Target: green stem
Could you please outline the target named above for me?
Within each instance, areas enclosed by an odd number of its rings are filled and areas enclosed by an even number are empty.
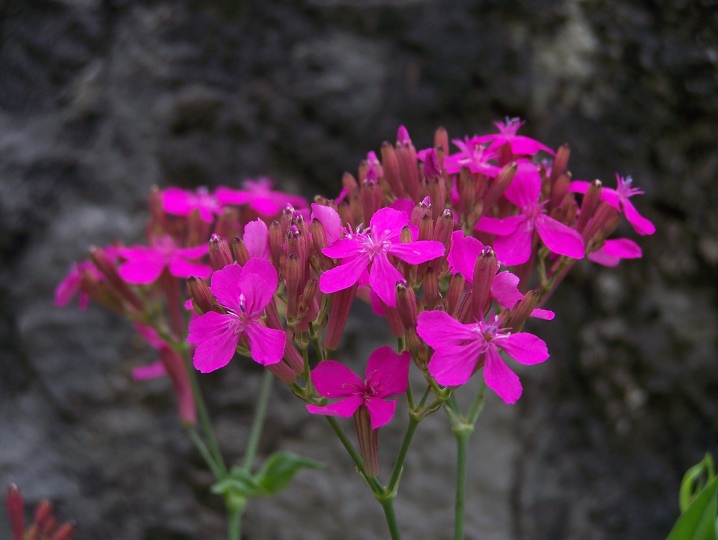
[[[223,477],[227,475],[227,469],[214,433],[206,405],[193,367],[186,352],[186,349],[182,349],[182,355],[190,383],[191,389],[197,410],[198,418],[206,439],[209,452],[212,456],[215,464]]]
[[[417,427],[420,421],[413,414],[410,418],[409,424],[393,469],[390,480],[386,488],[386,492],[391,493],[395,491],[403,470],[403,465],[410,445]]]
[[[378,499],[384,511],[387,523],[390,533],[392,540],[400,540],[400,535],[397,522],[393,504],[394,498],[390,497],[388,498],[384,498]]]
[[[473,427],[468,426],[454,431],[457,439],[457,458],[456,481],[455,511],[454,528],[454,540],[463,540],[464,534],[465,500],[467,479],[466,478],[466,464],[468,444]]]
[[[366,480],[375,495],[383,496],[384,490],[376,478],[371,477],[367,474],[361,457],[357,451],[356,451],[348,437],[335,418],[327,416],[326,418],[330,425],[355,464],[358,470]]]
[[[252,425],[251,428],[244,459],[244,468],[249,471],[253,464],[257,451],[266,415],[273,379],[273,375],[269,370],[265,370],[261,384]]]
[[[486,384],[482,377],[479,389],[476,394],[470,406],[467,416],[467,423],[474,427],[485,405],[485,394]]]
[[[242,535],[242,517],[245,509],[245,505],[242,505],[238,507],[227,506],[227,536],[228,540],[240,540]]]
[[[190,438],[210,469],[217,480],[220,480],[223,476],[221,472],[218,468],[213,457],[209,451],[194,427],[186,427]]]

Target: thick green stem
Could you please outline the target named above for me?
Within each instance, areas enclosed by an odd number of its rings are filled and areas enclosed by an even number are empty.
[[[265,370],[261,384],[253,420],[247,445],[243,465],[245,469],[250,470],[255,459],[266,415],[273,379],[273,375],[269,370]]]
[[[466,476],[466,464],[468,444],[473,427],[466,425],[464,429],[454,430],[457,440],[457,458],[456,481],[455,509],[454,530],[454,540],[463,540],[464,536],[464,527],[465,507],[466,485],[467,481]]]
[[[244,508],[228,508],[227,515],[227,536],[228,540],[240,540],[242,535],[241,528],[242,517],[244,512]]]

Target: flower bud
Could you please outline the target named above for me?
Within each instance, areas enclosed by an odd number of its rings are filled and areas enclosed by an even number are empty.
[[[208,286],[203,280],[193,276],[190,276],[187,281],[188,289],[190,298],[191,298],[193,307],[196,313],[200,315],[212,311],[212,307],[214,303],[214,298]]]
[[[489,245],[480,252],[475,264],[473,277],[472,300],[472,311],[473,317],[477,320],[482,320],[490,308],[491,304],[491,289],[495,275],[498,269],[498,264],[496,256],[492,248]]]
[[[202,220],[199,212],[195,207],[189,214],[187,218],[187,245],[199,245],[206,241],[206,239],[209,235],[210,224]]]
[[[553,182],[551,188],[551,192],[549,205],[549,210],[551,210],[560,207],[568,190],[571,180],[571,176],[570,172],[566,172],[559,175]]]
[[[411,141],[405,128],[401,126],[398,134],[396,151],[401,179],[404,189],[414,201],[418,201],[420,192],[418,167],[417,166],[416,150]]]
[[[510,328],[512,332],[519,332],[530,315],[537,305],[539,298],[539,290],[531,290],[525,294],[523,299],[518,302],[512,309],[509,317],[502,326],[505,328]]]
[[[126,282],[121,278],[114,264],[103,250],[99,248],[93,247],[90,250],[90,258],[99,271],[107,278],[108,282],[112,284],[122,298],[130,303],[135,309],[140,310],[144,308],[143,304],[140,300],[130,288]]]
[[[437,220],[446,205],[446,182],[444,176],[438,176],[428,181],[427,188],[427,192],[433,202],[432,209],[432,218]]]
[[[239,265],[243,267],[251,257],[251,256],[245,243],[241,237],[236,236],[230,245],[230,249],[233,256]]]
[[[49,500],[43,498],[38,505],[34,513],[34,521],[42,528],[43,526],[52,516],[53,509],[52,504]]]
[[[576,229],[580,233],[582,233],[589,221],[593,216],[599,204],[602,190],[602,183],[597,179],[591,182],[588,187],[581,203],[581,209]]]
[[[375,213],[378,210],[382,207],[383,197],[383,193],[377,179],[369,177],[362,182],[361,197],[361,203],[365,225],[368,224]],[[370,171],[373,171],[373,167]]]
[[[333,351],[337,349],[342,334],[349,316],[350,309],[357,291],[358,284],[355,284],[351,287],[344,289],[332,294],[332,303],[325,340],[325,348],[329,351]]]
[[[225,267],[233,263],[234,261],[228,242],[224,239],[213,233],[209,241],[209,253],[210,265],[214,271],[220,270]]]
[[[51,540],[72,540],[77,529],[77,524],[73,521],[64,524],[58,529],[50,539]]]
[[[419,225],[418,240],[432,240],[434,226],[434,222],[431,216],[426,215],[422,217]]]
[[[447,130],[441,125],[434,133],[434,148],[436,152],[439,164],[439,169],[443,168],[443,161],[444,157],[449,150],[449,139]]]
[[[558,178],[566,172],[568,162],[570,155],[570,148],[568,144],[563,144],[558,148],[552,164],[550,178],[552,187],[554,185]]]
[[[465,279],[460,273],[457,273],[452,276],[449,283],[449,287],[446,294],[447,310],[448,313],[453,313],[461,298],[464,291]]]
[[[477,195],[475,181],[474,177],[466,166],[462,166],[459,173],[457,186],[461,204],[461,209],[464,214],[468,214],[471,209],[474,205],[476,201]]]
[[[593,217],[583,231],[582,235],[586,243],[592,240],[603,240],[611,234],[619,224],[621,219],[619,211],[602,201],[601,201],[594,213]]]
[[[398,282],[396,285],[396,303],[398,312],[404,327],[408,329],[416,327],[417,321],[417,311],[416,298],[413,288],[408,286],[405,282]]]
[[[412,213],[410,219],[410,224],[414,226],[419,227],[420,224],[423,217],[431,215],[431,200],[429,197],[425,197],[413,208]]]
[[[286,267],[284,272],[286,284],[287,308],[287,320],[292,321],[296,318],[297,314],[298,299],[299,289],[303,286],[302,279],[302,273],[301,262],[297,253],[288,253],[286,260]]]
[[[388,141],[384,141],[381,146],[382,165],[384,176],[394,195],[398,198],[403,197],[404,193],[400,175],[398,159],[394,148]]]
[[[183,424],[187,426],[192,426],[196,424],[197,420],[195,402],[187,372],[181,355],[169,347],[161,347],[159,356],[163,366],[171,381],[177,402],[180,418]]]
[[[427,310],[433,310],[441,300],[439,292],[437,275],[431,267],[427,269],[427,270],[424,276],[423,285],[424,292],[423,297],[423,302]]]
[[[515,177],[518,167],[517,162],[511,162],[504,166],[496,177],[492,182],[486,195],[483,199],[484,211],[493,206],[499,199]]]
[[[296,379],[296,374],[294,370],[286,363],[282,359],[278,363],[267,365],[266,368],[274,374],[278,378],[284,382],[288,384],[292,384]]]
[[[449,249],[451,242],[451,238],[454,228],[454,217],[451,209],[448,208],[443,210],[436,222],[433,235],[433,240],[438,241],[444,244],[445,248]]]
[[[410,351],[412,358],[419,369],[425,372],[428,361],[429,352],[426,343],[419,337],[414,328],[408,329],[405,337],[407,348]]]
[[[360,452],[366,473],[368,477],[372,478],[377,476],[379,471],[378,458],[378,429],[372,429],[369,412],[366,405],[361,405],[356,411],[353,416],[357,433],[357,437],[359,444]]]
[[[216,224],[214,234],[227,239],[235,237],[239,234],[238,226],[239,222],[239,210],[234,207],[225,207],[220,214]]]
[[[273,265],[278,269],[280,266],[280,256],[283,250],[283,237],[281,225],[276,219],[269,225],[269,240],[271,257]]]
[[[12,540],[23,540],[24,530],[25,530],[24,515],[24,499],[20,490],[15,484],[10,484],[7,489],[6,500],[7,510],[10,522],[11,531],[13,536]]]

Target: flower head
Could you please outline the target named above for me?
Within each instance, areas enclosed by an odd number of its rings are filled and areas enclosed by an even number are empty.
[[[309,413],[330,416],[350,417],[363,405],[368,408],[372,429],[377,429],[388,423],[394,415],[397,401],[391,398],[407,391],[410,360],[408,350],[398,355],[388,345],[377,349],[369,356],[364,380],[341,363],[331,360],[322,361],[311,373],[312,381],[318,393],[326,398],[335,399],[339,397],[339,401],[325,406],[307,405]]]
[[[540,149],[552,155],[556,155],[553,150],[534,139],[524,136],[516,135],[518,128],[525,123],[518,118],[507,118],[505,122],[494,122],[494,124],[499,130],[499,134],[494,134],[476,137],[473,138],[473,143],[478,144],[491,143],[490,149],[496,149],[505,144],[508,144],[513,154],[518,155],[535,155]]]
[[[220,212],[221,207],[215,195],[210,194],[206,187],[201,187],[194,191],[190,191],[174,187],[162,191],[162,203],[163,209],[166,213],[182,216],[188,216],[193,210],[197,210],[202,220],[209,223],[213,222],[214,218]]]
[[[391,255],[410,264],[419,264],[442,256],[445,250],[444,245],[436,241],[415,241],[401,244],[400,238],[402,229],[410,224],[407,213],[389,208],[382,208],[375,213],[368,228],[359,228],[354,232],[348,230],[345,237],[338,240],[321,252],[328,257],[343,259],[340,265],[322,274],[319,284],[321,292],[331,293],[351,287],[358,282],[369,266],[369,284],[380,298],[391,307],[396,306],[395,287],[397,282],[404,280],[404,276],[392,265],[387,256]]]
[[[508,404],[516,403],[522,392],[522,387],[517,375],[509,369],[499,355],[499,350],[505,351],[510,357],[523,364],[535,364],[545,361],[548,357],[548,351],[545,343],[535,335],[523,332],[511,333],[498,327],[496,320],[488,324],[483,321],[467,324],[460,323],[445,312],[439,311],[425,311],[418,316],[417,333],[434,351],[428,366],[429,372],[439,384],[447,386],[457,386],[466,383],[483,362],[485,383],[493,390]]]
[[[218,201],[224,205],[249,205],[257,214],[267,217],[275,216],[289,204],[296,208],[305,208],[309,205],[304,198],[299,196],[272,190],[272,180],[263,177],[256,180],[247,180],[242,183],[243,190],[236,190],[225,187],[218,188],[216,194]]]
[[[176,277],[185,278],[196,276],[205,279],[211,274],[212,270],[210,266],[201,263],[191,262],[202,257],[208,253],[208,244],[189,248],[180,248],[169,235],[156,238],[152,246],[136,246],[128,248],[118,248],[118,253],[126,261],[119,267],[119,274],[126,282],[134,284],[150,284],[158,278],[164,269],[168,268],[170,274]]]
[[[227,313],[208,312],[190,322],[188,342],[198,344],[194,357],[194,365],[200,372],[210,372],[225,366],[232,358],[241,339],[246,338],[251,357],[263,366],[278,363],[283,357],[286,337],[283,331],[266,327],[261,320],[262,313],[272,300],[277,287],[278,279],[277,272],[272,264],[264,259],[250,259],[243,268],[235,263],[227,266],[213,274],[210,289],[220,305],[226,309]]]

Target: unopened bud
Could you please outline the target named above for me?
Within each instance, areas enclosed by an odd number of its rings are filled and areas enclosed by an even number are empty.
[[[296,318],[297,312],[299,287],[303,286],[302,279],[302,270],[300,258],[296,253],[288,253],[286,260],[286,268],[284,273],[286,284],[287,306],[287,319],[292,320]]]
[[[280,362],[266,366],[266,368],[274,374],[278,378],[284,382],[291,385],[296,379],[296,374],[294,370],[286,363],[281,359]]]
[[[464,291],[465,279],[460,273],[457,273],[452,276],[449,283],[449,287],[446,294],[447,310],[448,313],[453,313],[461,298]]]
[[[492,248],[488,245],[480,253],[474,266],[472,296],[472,314],[476,320],[482,320],[490,308],[491,304],[491,289],[495,275],[498,269],[498,264],[496,256]]]
[[[419,225],[418,238],[419,241],[427,240],[431,240],[433,236],[434,222],[431,216],[427,215],[422,217],[422,219]]]
[[[143,304],[127,284],[120,276],[117,269],[114,264],[103,250],[99,248],[93,247],[90,250],[90,258],[94,264],[99,270],[115,288],[121,297],[132,305],[136,310],[143,310]]]
[[[212,307],[214,302],[214,298],[208,286],[202,279],[192,276],[187,279],[189,294],[195,311],[200,315],[212,311]]]
[[[440,170],[443,165],[443,161],[444,157],[449,150],[449,139],[447,130],[442,126],[435,131],[434,136],[434,148],[438,157],[439,165]]]
[[[549,207],[550,210],[560,207],[563,200],[568,191],[571,180],[571,175],[569,171],[561,174],[552,182]]]
[[[361,202],[364,220],[364,223],[368,224],[375,213],[382,207],[383,197],[383,193],[377,179],[366,178],[362,183],[361,196]]]
[[[439,177],[441,175],[441,171],[436,152],[433,148],[427,150],[424,155],[423,169],[423,173],[426,180],[429,181]]]
[[[389,325],[390,330],[395,337],[400,337],[404,336],[406,330],[403,324],[401,317],[397,308],[389,306],[380,299],[384,314]]]
[[[224,239],[213,233],[209,241],[209,253],[210,265],[214,271],[220,270],[225,267],[233,263],[234,261],[228,242]]]
[[[539,298],[539,290],[531,290],[525,294],[523,299],[518,302],[512,309],[509,317],[503,326],[506,328],[510,328],[512,332],[519,332],[530,315],[537,305]]]
[[[444,176],[438,176],[428,181],[427,188],[427,192],[433,202],[432,209],[432,215],[433,219],[437,219],[445,207],[446,205],[446,182]]]
[[[413,240],[413,236],[411,230],[408,226],[404,226],[401,231],[400,236],[400,242],[403,243],[411,243]]]
[[[6,495],[6,502],[8,514],[10,521],[11,531],[13,536],[12,540],[23,540],[24,530],[25,532],[24,513],[24,499],[20,490],[15,484],[9,484]]]
[[[278,269],[280,265],[280,256],[282,252],[283,237],[281,225],[276,219],[269,225],[269,237],[270,251],[273,265]]]
[[[237,236],[234,239],[230,245],[230,249],[234,258],[240,266],[244,266],[248,262],[251,257],[251,255],[243,239]]]
[[[332,303],[325,340],[325,348],[329,351],[333,351],[337,349],[342,334],[347,322],[351,306],[355,297],[358,284],[354,284],[353,286],[336,292],[332,294]]]
[[[75,522],[67,522],[60,527],[54,534],[49,540],[72,540],[77,529],[77,526]]]
[[[619,211],[614,208],[603,201],[601,201],[594,213],[593,217],[583,231],[582,235],[586,243],[592,240],[603,240],[611,234],[619,224],[621,219]]]
[[[576,229],[579,233],[583,232],[589,221],[593,216],[599,204],[602,190],[602,183],[597,179],[590,183],[583,197],[578,221]]]
[[[416,203],[418,202],[420,192],[418,167],[415,148],[408,137],[408,132],[406,138],[398,137],[396,152],[399,165],[400,176],[404,189]]]
[[[52,513],[53,509],[52,504],[48,499],[42,499],[36,508],[34,515],[34,521],[42,527],[45,522],[52,517]]]
[[[187,245],[198,245],[204,243],[209,235],[210,225],[202,219],[198,209],[194,208],[187,217]]]
[[[383,142],[381,147],[382,165],[384,176],[394,195],[398,198],[402,197],[404,194],[404,190],[401,181],[398,159],[394,147],[387,141]]]
[[[220,214],[216,224],[214,233],[219,236],[227,239],[235,237],[239,234],[238,226],[239,222],[239,210],[234,207],[225,207]]]
[[[559,177],[566,172],[567,167],[570,154],[570,148],[568,144],[563,144],[558,148],[552,164],[550,178],[552,186],[553,186]]]
[[[447,250],[450,247],[452,234],[454,229],[454,217],[451,209],[446,208],[440,215],[436,222],[433,235],[433,240],[441,242]]]
[[[436,272],[430,267],[427,270],[424,276],[423,285],[424,292],[423,297],[423,302],[427,310],[433,310],[440,301],[440,297],[438,285],[438,280]]]
[[[518,167],[517,162],[511,162],[504,166],[496,177],[492,182],[486,195],[483,199],[484,207],[484,211],[493,206],[499,199],[513,180],[516,174]]]
[[[366,405],[361,405],[356,411],[353,416],[355,424],[360,451],[366,474],[369,478],[373,478],[377,476],[379,471],[378,458],[378,438],[379,430],[372,429],[370,415]]]
[[[431,216],[431,201],[430,197],[426,197],[414,206],[410,219],[410,224],[414,226],[419,227],[421,221],[424,216]]]
[[[417,309],[415,293],[412,287],[407,286],[407,284],[403,282],[398,282],[396,285],[396,301],[397,309],[404,327],[408,329],[416,327],[417,321]]]

